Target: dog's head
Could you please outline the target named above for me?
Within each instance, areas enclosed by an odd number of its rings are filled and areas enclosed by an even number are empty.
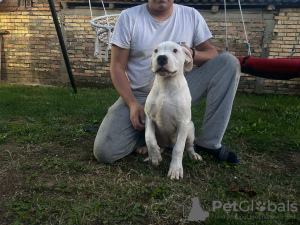
[[[192,57],[190,53],[186,48],[181,46],[174,42],[168,41],[167,41],[158,45],[153,52],[151,60],[151,63],[152,71],[158,75],[165,76],[173,76],[177,74],[183,74],[183,69],[184,67],[187,72],[191,70],[193,66],[193,61]]]

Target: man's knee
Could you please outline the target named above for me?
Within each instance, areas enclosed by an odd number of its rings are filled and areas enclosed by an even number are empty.
[[[111,163],[115,161],[114,159],[113,161],[113,151],[111,151],[111,149],[104,148],[106,147],[100,144],[96,144],[95,142],[94,147],[94,155],[97,160],[102,163]]]
[[[219,79],[227,81],[231,81],[229,83],[233,82],[236,83],[237,86],[240,78],[240,63],[238,59],[234,56],[230,54],[226,53],[224,53],[219,55],[214,59],[216,59],[215,64],[220,66],[222,71],[223,72],[219,73],[218,74]]]
[[[226,53],[222,54],[221,54],[218,56],[220,61],[221,61],[221,65],[222,64],[228,68],[234,69],[237,73],[235,74],[239,75],[240,69],[240,63],[238,59],[234,56],[230,54]]]

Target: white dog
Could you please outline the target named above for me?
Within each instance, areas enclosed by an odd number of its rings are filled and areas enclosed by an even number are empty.
[[[192,70],[193,64],[192,56],[186,48],[182,47],[176,43],[167,41],[157,46],[152,55],[151,62],[152,70],[156,75],[153,86],[147,98],[145,106],[146,124],[145,138],[148,149],[149,159],[153,165],[158,165],[162,160],[160,148],[173,148],[172,157],[168,175],[172,179],[178,179],[183,177],[183,171],[182,162],[183,152],[185,149],[192,160],[202,160],[201,156],[196,153],[193,148],[194,136],[194,125],[191,119],[191,97],[187,82],[184,76],[184,68],[188,71]]]

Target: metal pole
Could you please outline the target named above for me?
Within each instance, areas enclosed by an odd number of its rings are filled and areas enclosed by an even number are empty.
[[[58,37],[60,44],[61,49],[63,54],[64,59],[67,70],[71,84],[73,88],[74,93],[77,94],[77,90],[74,79],[73,74],[71,69],[69,60],[67,52],[64,41],[59,23],[55,8],[55,6],[53,0],[48,0],[52,15]]]
[[[1,62],[2,48],[2,34],[0,34],[0,82],[2,80],[1,67]],[[1,3],[1,0],[0,1]]]
[[[1,63],[2,48],[3,35],[6,35],[10,33],[8,31],[4,31],[0,30],[0,82],[2,80],[1,65],[2,61]],[[1,3],[1,0],[0,1]]]

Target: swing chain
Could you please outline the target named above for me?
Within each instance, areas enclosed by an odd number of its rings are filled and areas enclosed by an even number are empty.
[[[225,34],[226,38],[225,36],[226,40],[226,50],[227,54],[229,50],[228,43],[228,39],[227,24],[227,15],[226,8],[227,10],[226,4],[226,0],[224,0],[224,6],[225,20]]]
[[[248,40],[246,29],[243,16],[240,0],[238,0],[239,6],[240,11],[241,15],[242,22],[245,36],[246,40],[246,48],[248,52],[248,56],[251,56],[251,51],[250,44]],[[226,39],[226,51],[228,54],[229,49],[228,44],[228,38],[227,25],[227,21],[226,0],[224,0],[224,5],[225,21],[225,29],[226,35],[225,33]]]
[[[295,41],[296,41],[293,47],[289,56],[289,58],[292,58],[292,56],[296,49],[297,39],[299,39],[298,42],[299,44],[300,42],[300,33],[299,33],[298,37],[296,33],[295,37]]]
[[[241,17],[244,30],[244,32],[246,40],[246,47],[248,51],[248,56],[251,56],[251,53],[250,44],[248,40],[246,29],[243,16],[241,5],[240,0],[238,0],[240,12],[241,13]]]

